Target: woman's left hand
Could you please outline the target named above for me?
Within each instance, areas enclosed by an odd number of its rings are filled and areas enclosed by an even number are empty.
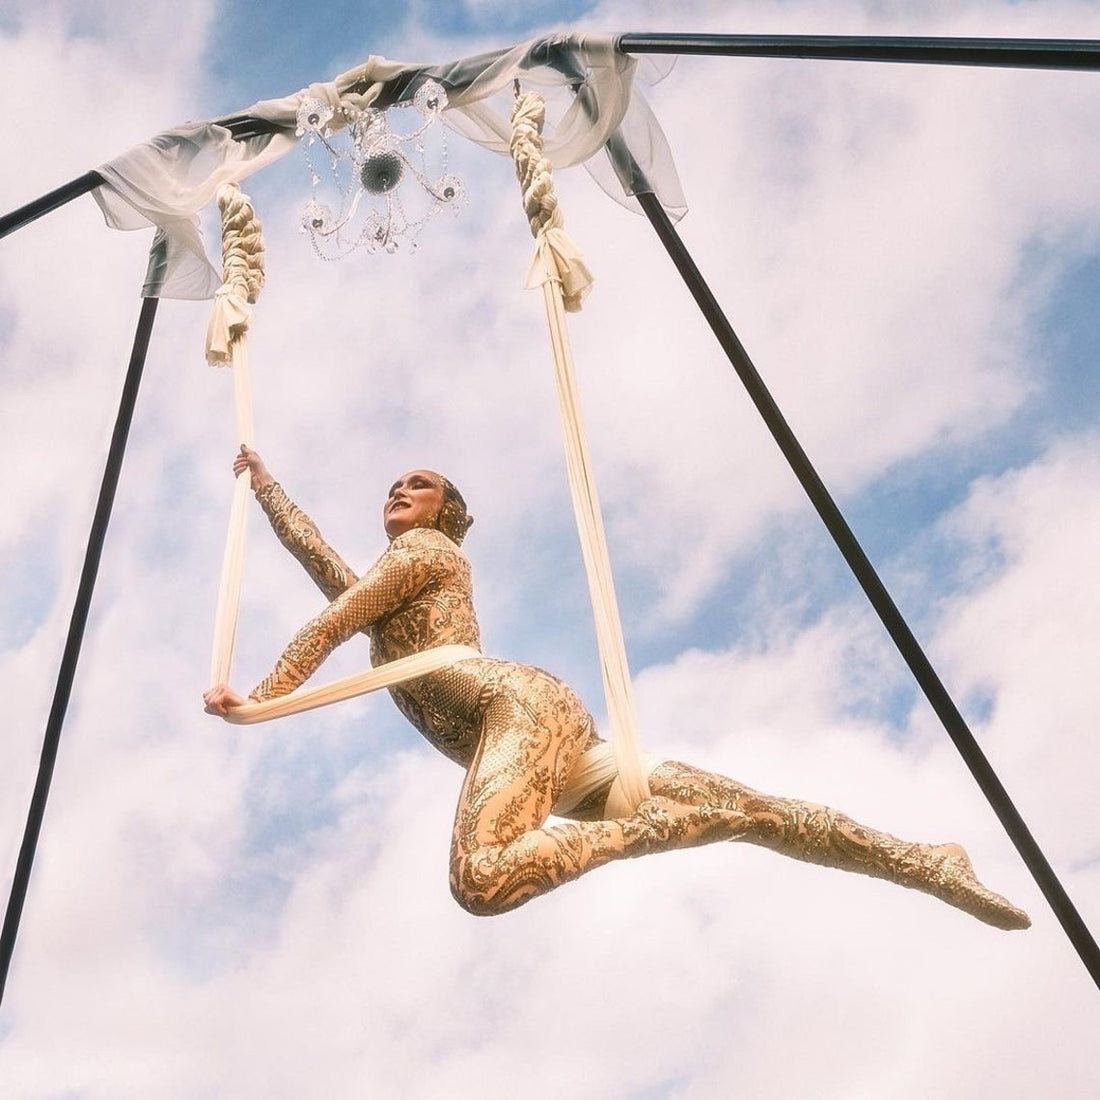
[[[230,688],[228,684],[220,684],[205,692],[203,696],[205,705],[204,709],[206,713],[224,718],[228,716],[228,709],[245,704],[246,700]]]

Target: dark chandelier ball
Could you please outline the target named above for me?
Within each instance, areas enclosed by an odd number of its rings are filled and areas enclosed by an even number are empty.
[[[364,162],[360,171],[360,179],[365,190],[374,194],[383,194],[393,190],[402,179],[405,169],[404,161],[396,152],[388,151],[371,156]]]

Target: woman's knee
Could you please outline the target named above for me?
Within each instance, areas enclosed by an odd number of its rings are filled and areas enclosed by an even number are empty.
[[[492,916],[502,913],[515,906],[502,902],[502,881],[500,876],[491,872],[482,852],[474,855],[454,850],[451,859],[449,877],[450,890],[455,901],[467,912],[476,916]]]
[[[473,916],[493,916],[505,911],[493,904],[491,900],[476,892],[470,890],[464,881],[452,874],[450,878],[450,885],[452,896],[462,909]]]
[[[511,910],[550,888],[545,879],[545,870],[537,861],[537,843],[529,834],[507,844],[483,846],[468,850],[456,845],[451,856],[449,879],[452,896],[465,911],[478,916],[497,915]]]

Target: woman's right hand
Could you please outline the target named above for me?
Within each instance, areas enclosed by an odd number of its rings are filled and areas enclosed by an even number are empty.
[[[205,713],[224,718],[228,717],[229,710],[247,703],[247,701],[226,684],[219,684],[203,693]]]
[[[234,475],[238,476],[245,470],[250,470],[251,487],[253,491],[257,491],[273,483],[274,480],[258,452],[242,444],[239,452],[235,457],[233,464]]]

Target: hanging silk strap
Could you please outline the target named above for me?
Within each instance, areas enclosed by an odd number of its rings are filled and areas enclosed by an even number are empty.
[[[264,282],[262,229],[250,202],[235,183],[220,187],[217,200],[222,213],[224,283],[215,296],[213,314],[207,331],[207,360],[212,363],[232,366],[238,440],[251,447],[255,441],[247,334],[254,302]],[[469,646],[453,645],[433,648],[326,685],[299,688],[285,696],[259,703],[251,702],[230,709],[226,720],[236,724],[254,724],[311,709],[396,685],[481,654]],[[216,610],[211,667],[211,685],[229,683],[239,611],[250,475],[246,468],[237,478],[231,507]]]
[[[328,684],[311,687],[301,687],[286,695],[261,702],[250,702],[230,709],[226,719],[233,724],[253,724],[287,716],[393,686],[442,669],[464,659],[481,657],[482,653],[471,647],[460,645],[446,645],[425,650]]]
[[[527,287],[542,287],[552,344],[570,487],[592,602],[601,667],[619,783],[631,809],[650,796],[646,770],[640,756],[634,700],[593,470],[583,429],[573,362],[566,327],[565,311],[578,311],[593,279],[578,250],[564,232],[549,163],[542,154],[542,129],[545,119],[545,105],[538,93],[518,93],[512,115],[511,149],[523,195],[524,208],[538,247],[528,276]]]
[[[222,214],[223,238],[223,286],[217,291],[206,341],[207,362],[230,365],[233,371],[237,440],[251,448],[254,444],[254,424],[247,336],[253,304],[264,282],[262,229],[250,202],[235,183],[221,186],[216,197]],[[216,610],[211,665],[211,685],[229,683],[239,610],[250,474],[247,469],[237,476],[231,507]]]

